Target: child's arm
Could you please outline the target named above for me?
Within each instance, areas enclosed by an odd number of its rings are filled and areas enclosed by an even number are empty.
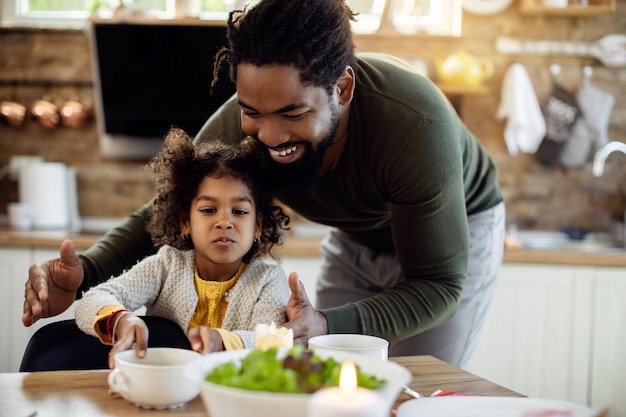
[[[114,304],[103,307],[98,313],[94,319],[94,331],[102,343],[112,345],[113,326],[117,315],[127,311],[122,305]]]

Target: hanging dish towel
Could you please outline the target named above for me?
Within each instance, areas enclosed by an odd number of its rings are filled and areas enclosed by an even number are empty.
[[[535,153],[546,133],[546,123],[543,115],[530,78],[524,66],[519,63],[514,63],[509,68],[504,76],[500,101],[496,116],[500,121],[506,117],[507,121],[504,133],[504,139],[510,154],[514,156],[519,152],[528,153]]]
[[[578,105],[581,111],[580,117],[574,126],[570,140],[566,143],[561,156],[561,163],[566,166],[571,167],[582,167],[588,160],[594,151],[605,145],[608,141],[608,128],[609,120],[615,101],[614,96],[594,86],[591,82],[588,76],[584,76],[577,97]]]
[[[546,134],[537,151],[536,156],[539,162],[546,166],[554,166],[559,162],[562,151],[566,143],[571,135],[572,129],[579,115],[580,111],[574,96],[562,87],[555,83],[550,94],[547,98],[544,105],[544,114],[547,130]]]
[[[562,165],[571,168],[580,168],[584,166],[591,152],[593,141],[593,129],[588,124],[583,112],[580,116],[577,120],[572,129],[571,137],[567,141],[564,146],[560,156],[560,161]]]

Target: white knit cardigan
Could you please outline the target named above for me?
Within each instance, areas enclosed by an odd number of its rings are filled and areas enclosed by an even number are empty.
[[[169,246],[162,246],[156,254],[146,258],[124,273],[92,288],[84,293],[75,310],[76,323],[81,330],[90,335],[97,336],[94,329],[94,320],[98,312],[105,306],[115,304],[123,305],[126,310],[134,311],[146,305],[146,315],[167,318],[177,323],[187,335],[190,321],[196,309],[198,298],[194,282],[194,271],[195,259],[193,250],[182,251]],[[286,306],[290,293],[286,274],[280,266],[267,264],[256,257],[250,263],[235,284],[227,293],[225,299],[229,303],[221,328],[237,333],[242,339],[246,348],[254,347],[254,329],[257,323],[269,323],[273,321],[278,325],[282,325],[286,320]]]

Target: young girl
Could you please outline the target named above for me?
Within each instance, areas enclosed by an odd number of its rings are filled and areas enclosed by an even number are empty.
[[[113,345],[109,358],[109,366],[114,367],[113,358],[118,351],[129,349],[135,344],[137,355],[143,358],[148,340],[148,328],[142,319],[133,312],[145,305],[147,315],[167,318],[177,323],[186,333],[193,350],[203,353],[254,346],[254,329],[257,324],[275,322],[278,326],[286,321],[285,307],[290,294],[287,279],[281,266],[265,264],[259,257],[269,253],[274,244],[282,244],[281,237],[289,222],[289,218],[280,207],[273,205],[273,198],[265,181],[263,160],[256,141],[249,139],[236,148],[216,142],[194,147],[189,137],[181,129],[172,129],[166,137],[162,150],[148,165],[156,174],[156,195],[147,229],[156,245],[163,245],[157,254],[146,258],[121,275],[91,289],[85,293],[76,308],[76,322],[82,331],[100,338],[103,343]]]

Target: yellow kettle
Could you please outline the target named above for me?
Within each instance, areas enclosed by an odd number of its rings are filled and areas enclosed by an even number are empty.
[[[494,72],[494,64],[490,59],[475,57],[463,49],[449,56],[444,60],[438,59],[435,61],[438,76],[441,83],[458,85],[472,87],[480,86],[483,82],[491,78]]]

